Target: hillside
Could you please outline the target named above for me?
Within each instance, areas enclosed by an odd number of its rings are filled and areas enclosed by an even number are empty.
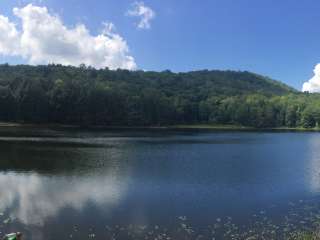
[[[38,66],[30,66],[24,65],[12,66],[6,65],[0,65],[0,121],[9,121],[39,123],[62,123],[88,125],[100,125],[109,126],[113,125],[132,126],[141,125],[145,126],[202,123],[221,123],[236,124],[260,127],[286,125],[285,114],[280,112],[287,111],[280,108],[279,102],[286,101],[291,94],[299,95],[296,90],[280,82],[250,72],[228,71],[196,71],[184,73],[131,71],[123,70],[112,71],[107,69],[99,70],[83,66],[78,68],[58,65]],[[277,98],[278,102],[270,102]],[[291,99],[296,101],[296,96]]]
[[[8,86],[12,92],[16,92],[25,88],[33,81],[39,81],[45,92],[54,86],[55,80],[60,79],[64,81],[81,80],[87,79],[91,82],[100,82],[106,84],[115,84],[139,90],[142,88],[150,88],[161,89],[167,94],[173,94],[177,91],[187,94],[191,91],[202,97],[208,96],[213,94],[218,95],[235,95],[252,93],[256,93],[280,95],[295,91],[294,89],[282,83],[254,73],[235,71],[210,71],[206,70],[183,73],[174,73],[169,71],[159,72],[150,72],[119,70],[115,71],[105,70],[96,70],[91,68],[81,67],[83,68],[67,67],[59,65],[39,66],[36,67],[24,65],[16,66],[0,65],[0,85],[4,87]]]

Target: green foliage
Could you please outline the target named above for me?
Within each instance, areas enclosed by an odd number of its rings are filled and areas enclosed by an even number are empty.
[[[111,71],[107,69],[99,70],[84,66],[76,67],[58,65],[38,66],[28,66],[24,65],[12,66],[6,65],[0,65],[0,121],[11,121],[37,123],[56,123],[88,125],[117,126],[154,126],[180,124],[231,124],[261,128],[276,127],[304,127],[309,128],[318,127],[320,122],[320,95],[314,94],[299,93],[293,89],[281,83],[259,75],[248,72],[224,71],[211,71],[205,70],[185,73],[132,71],[122,70]]]
[[[291,240],[319,240],[320,238],[319,232],[299,232],[291,234],[293,236],[290,236],[286,239]]]

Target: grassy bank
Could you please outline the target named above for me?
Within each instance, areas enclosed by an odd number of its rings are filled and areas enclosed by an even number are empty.
[[[239,125],[223,124],[190,124],[188,125],[176,125],[170,126],[167,128],[185,129],[201,129],[226,130],[253,130],[256,128],[243,126]]]
[[[320,240],[320,234],[319,232],[315,232],[313,233],[298,233],[291,235],[293,236],[287,239],[289,240]]]
[[[265,128],[257,128],[245,126],[228,124],[223,124],[219,125],[215,124],[194,124],[190,125],[176,125],[170,126],[167,128],[180,129],[194,129],[223,130],[239,130],[258,131],[269,131],[267,130],[274,131],[320,131],[320,127],[313,128],[309,128],[297,127],[293,128],[287,127]]]

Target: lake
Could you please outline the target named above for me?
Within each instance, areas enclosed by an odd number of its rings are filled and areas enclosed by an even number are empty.
[[[0,228],[1,234],[13,231],[22,231],[27,239],[167,239],[244,239],[248,237],[259,240],[263,236],[280,239],[286,237],[294,231],[313,229],[320,218],[320,134],[308,132],[226,132],[183,130],[109,130],[41,129],[21,127],[0,127]]]

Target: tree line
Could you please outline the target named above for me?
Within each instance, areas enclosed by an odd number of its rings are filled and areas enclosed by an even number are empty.
[[[110,126],[164,126],[180,124],[233,124],[260,128],[279,127],[303,127],[310,128],[319,126],[320,116],[320,95],[316,94],[300,93],[286,85],[263,76],[248,72],[230,71],[210,71],[206,70],[183,73],[174,73],[170,71],[152,72],[102,69],[98,70],[85,66],[75,67],[58,65],[32,66],[23,65],[13,66],[4,63],[0,68],[0,121],[8,121],[34,123],[49,123],[72,124],[87,126],[91,125]]]

